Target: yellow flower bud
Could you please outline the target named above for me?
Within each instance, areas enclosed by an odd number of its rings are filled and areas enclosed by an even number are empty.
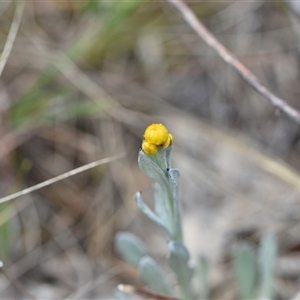
[[[167,148],[170,144],[171,146],[174,140],[173,136],[170,134],[169,133],[167,141],[162,145],[164,149],[165,148]]]
[[[142,144],[142,149],[146,154],[151,156],[156,154],[158,150],[158,147],[161,147],[166,148],[173,143],[174,139],[172,135],[168,132],[167,128],[162,124],[152,124],[146,128],[144,135],[144,140]]]
[[[144,134],[144,139],[149,143],[157,146],[161,146],[168,142],[169,134],[169,133],[167,129],[164,125],[160,124],[151,124],[153,125],[148,126]]]
[[[154,155],[156,154],[158,150],[157,146],[148,142],[144,140],[142,144],[142,149],[146,154],[152,156],[150,155]]]

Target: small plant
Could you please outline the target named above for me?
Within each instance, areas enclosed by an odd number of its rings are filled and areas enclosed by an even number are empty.
[[[151,220],[162,228],[168,236],[168,243],[169,253],[166,260],[169,270],[175,280],[171,282],[166,274],[157,261],[152,257],[144,243],[134,234],[127,232],[119,232],[116,237],[116,247],[123,259],[138,269],[142,280],[146,283],[148,289],[120,284],[118,296],[119,299],[158,299],[164,300],[181,299],[209,299],[209,267],[206,258],[200,257],[197,269],[190,265],[190,254],[184,243],[182,227],[182,215],[180,197],[180,174],[178,170],[171,167],[171,152],[174,139],[165,126],[161,124],[152,124],[146,129],[141,149],[138,156],[139,168],[155,182],[154,205],[154,211],[143,201],[141,192],[136,193],[135,200],[141,211]],[[258,260],[256,255],[251,249],[246,247],[240,250],[234,259],[234,263],[237,280],[237,286],[241,299],[253,299],[257,297],[267,299],[272,297],[274,268],[276,256],[276,244],[272,235],[268,234],[263,239]],[[199,277],[195,281],[201,290],[196,293],[192,288],[192,280],[195,274]]]

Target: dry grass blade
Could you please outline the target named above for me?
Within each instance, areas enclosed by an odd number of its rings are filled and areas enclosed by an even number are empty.
[[[124,157],[125,153],[123,153],[110,157],[98,160],[67,172],[55,177],[28,188],[16,193],[7,196],[0,199],[0,203],[3,203],[14,199],[23,195],[28,194],[32,192],[59,181],[87,170],[93,168],[102,164],[108,163],[118,159],[122,157]]]
[[[211,48],[215,50],[220,57],[229,65],[233,67],[236,72],[250,85],[258,92],[269,100],[273,106],[283,112],[293,120],[299,124],[300,124],[300,113],[295,109],[286,103],[286,101],[280,98],[275,95],[266,87],[262,84],[255,75],[238,60],[234,57],[232,53],[217,40],[197,18],[196,16],[187,5],[180,0],[168,0],[168,2],[175,6],[177,10],[181,13],[183,17],[188,24]]]
[[[21,21],[24,9],[25,3],[26,2],[19,2],[17,5],[14,15],[14,16],[9,32],[4,48],[4,49],[1,55],[0,62],[0,77],[6,64],[8,58],[11,51],[18,31]]]
[[[56,67],[65,77],[79,89],[93,101],[98,103],[98,99],[101,99],[101,103],[105,103],[110,106],[110,105],[119,106],[119,103],[109,95],[96,83],[83,72],[68,56],[63,53],[59,52],[54,52],[41,42],[41,40],[34,38],[28,33],[27,35],[34,45],[38,51],[40,51],[50,59]],[[40,34],[45,40],[49,40],[48,36],[40,29]]]

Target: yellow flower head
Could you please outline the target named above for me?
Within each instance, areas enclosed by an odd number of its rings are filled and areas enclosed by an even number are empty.
[[[153,125],[148,126],[144,134],[144,139],[148,142],[157,146],[161,146],[162,145],[167,141],[169,133],[167,129],[164,125],[160,124],[151,124]]]
[[[142,144],[142,149],[146,154],[151,155],[155,155],[157,153],[158,149],[159,148],[155,145],[148,142],[144,140]]]
[[[154,155],[158,152],[158,147],[162,146],[163,148],[167,148],[169,145],[173,143],[173,137],[168,131],[166,127],[162,124],[153,124],[149,126],[148,126],[144,134],[144,140],[142,146],[143,151],[147,154],[150,155]]]

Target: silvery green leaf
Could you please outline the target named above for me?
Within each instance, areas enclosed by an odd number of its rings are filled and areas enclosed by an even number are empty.
[[[191,298],[190,291],[190,283],[193,276],[194,270],[189,265],[189,260],[190,256],[188,251],[184,245],[179,241],[172,241],[170,242],[169,242],[168,246],[170,250],[170,257],[169,255],[168,262],[170,267],[176,275],[178,280],[179,285],[181,286],[184,297],[189,299]]]
[[[160,184],[164,185],[166,187],[168,184],[166,175],[163,170],[159,167],[157,163],[155,163],[153,159],[156,157],[154,156],[151,158],[141,150],[139,153],[138,160],[139,166],[142,171],[152,179]]]
[[[180,174],[178,170],[179,169],[175,169],[171,168],[173,169],[169,169],[168,173],[170,177],[170,181],[172,186],[174,202],[178,203],[180,200]]]
[[[167,172],[168,168],[169,170],[171,166],[170,162],[171,146],[168,147],[164,149],[163,148],[159,149],[159,150],[156,155],[149,157],[154,161],[155,161],[158,166],[165,172]]]
[[[149,287],[151,289],[157,292],[168,295],[172,295],[172,290],[171,286],[167,280],[161,269],[155,260],[148,256],[147,256],[143,258],[142,258],[139,264],[139,271],[141,275],[142,279]]]
[[[256,258],[254,253],[249,247],[245,247],[240,250],[237,256],[235,257],[234,262],[235,269],[238,286],[241,298],[245,300],[253,298],[254,287],[256,275]]]
[[[270,233],[263,236],[261,243],[259,260],[260,260],[259,267],[260,265],[261,281],[261,291],[260,296],[264,299],[271,299],[273,295],[274,285],[274,279],[275,267],[277,255],[277,244],[274,235]]]
[[[171,167],[171,154],[172,146],[170,146],[166,148],[165,153],[165,157],[166,165],[167,169],[170,169]]]
[[[180,197],[180,192],[181,194],[180,187],[180,174],[178,170],[179,169],[170,169],[168,172],[170,179],[169,181],[171,185],[171,188],[173,196],[173,203],[174,233],[174,240],[182,240],[182,226],[181,221],[182,217]]]
[[[122,257],[125,261],[136,267],[138,267],[139,262],[142,257],[149,255],[146,246],[138,237],[133,234],[129,232],[119,232],[116,236],[115,241],[115,245],[118,252]]]
[[[198,262],[198,274],[200,281],[200,292],[199,299],[203,299],[204,300],[208,299],[209,295],[209,263],[206,257],[204,256],[200,256]]]
[[[154,186],[154,196],[155,212],[159,217],[168,229],[170,234],[170,228],[172,228],[172,213],[170,209],[168,199],[168,195],[162,187],[157,183],[155,183]]]
[[[139,192],[135,194],[135,201],[136,201],[139,208],[147,217],[160,226],[170,235],[169,224],[164,222],[157,214],[152,211],[149,207],[143,200],[140,192]]]

